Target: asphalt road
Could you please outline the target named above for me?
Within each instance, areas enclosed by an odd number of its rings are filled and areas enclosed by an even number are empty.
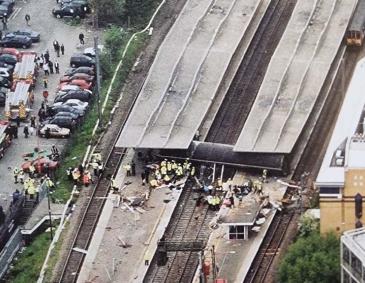
[[[56,5],[56,0],[30,0],[26,1],[16,1],[15,10],[13,14],[9,17],[8,30],[11,31],[20,28],[26,27],[25,15],[29,14],[31,18],[30,23],[30,28],[41,33],[41,41],[33,45],[29,50],[41,53],[48,49],[51,56],[50,60],[54,61],[56,57],[52,43],[55,39],[64,44],[65,48],[65,55],[61,56],[58,60],[60,64],[60,75],[53,74],[49,76],[48,81],[49,101],[52,102],[55,95],[55,91],[62,73],[69,67],[69,59],[74,52],[81,51],[82,53],[83,48],[90,47],[93,43],[91,31],[85,29],[86,25],[72,26],[61,19],[54,18],[51,11]],[[22,154],[28,152],[32,152],[35,147],[39,147],[42,150],[47,149],[49,150],[54,143],[60,150],[65,144],[67,140],[55,139],[46,139],[35,136],[25,139],[23,133],[24,122],[18,132],[19,132],[19,138],[13,140],[13,142],[6,152],[4,158],[0,160],[0,204],[5,210],[10,203],[12,192],[17,188],[22,190],[22,185],[14,183],[12,171],[15,166],[20,167],[23,162]],[[43,81],[43,71],[40,70],[37,84],[34,91],[35,97],[35,102],[33,105],[33,111],[37,114],[42,101]],[[85,44],[80,50],[78,36],[81,31],[85,36]],[[4,109],[0,106],[0,118],[4,116]]]

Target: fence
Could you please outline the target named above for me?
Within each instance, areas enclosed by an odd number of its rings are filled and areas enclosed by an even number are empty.
[[[22,245],[22,236],[19,228],[17,228],[3,249],[0,254],[0,278],[2,278],[5,274],[10,264],[15,256]]]

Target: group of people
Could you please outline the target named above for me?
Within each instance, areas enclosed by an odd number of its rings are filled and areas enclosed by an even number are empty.
[[[194,167],[188,158],[182,164],[175,161],[176,160],[171,160],[164,159],[159,164],[155,164],[151,171],[149,167],[143,172],[141,174],[142,181],[142,185],[145,185],[147,182],[153,188],[179,180],[185,176],[195,176],[196,170],[195,165]]]
[[[93,179],[90,171],[81,164],[75,168],[69,167],[66,171],[69,181],[73,181],[74,185],[78,186],[82,184],[83,185],[87,187],[88,186],[93,182]],[[94,177],[100,177],[103,171],[103,165],[101,155],[100,153],[94,153],[92,156],[92,161],[91,159],[90,165],[93,169]]]

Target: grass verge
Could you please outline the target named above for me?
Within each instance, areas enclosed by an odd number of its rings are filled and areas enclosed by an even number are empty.
[[[12,268],[9,271],[8,277],[8,281],[14,283],[23,283],[36,282],[38,278],[41,269],[51,241],[50,237],[50,233],[44,232],[36,237],[29,246],[26,247],[22,252],[17,255],[17,260],[14,260]]]

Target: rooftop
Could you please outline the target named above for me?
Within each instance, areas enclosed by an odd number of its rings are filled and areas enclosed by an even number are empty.
[[[357,1],[342,1],[340,6],[336,1],[298,1],[290,20],[276,50],[272,57],[263,81],[249,115],[235,146],[234,151],[251,152],[260,152],[291,153],[311,113],[320,94],[330,68],[334,61],[353,10]]]
[[[258,213],[260,209],[260,206],[255,199],[255,198],[247,196],[246,199],[245,197],[239,207],[234,208],[230,209],[228,207],[228,211],[226,215],[225,215],[221,218],[223,222],[222,225],[253,225],[256,219]]]
[[[363,133],[363,119],[365,116],[365,95],[362,94],[365,87],[365,60],[363,57],[357,64],[351,80],[332,135],[316,181],[317,185],[342,185],[344,182],[344,167],[348,166],[353,167],[365,167],[365,149]]]
[[[357,229],[351,230],[344,232],[343,236],[341,237],[341,241],[347,245],[356,255],[358,257],[361,259],[365,259],[365,228],[359,228]]]

